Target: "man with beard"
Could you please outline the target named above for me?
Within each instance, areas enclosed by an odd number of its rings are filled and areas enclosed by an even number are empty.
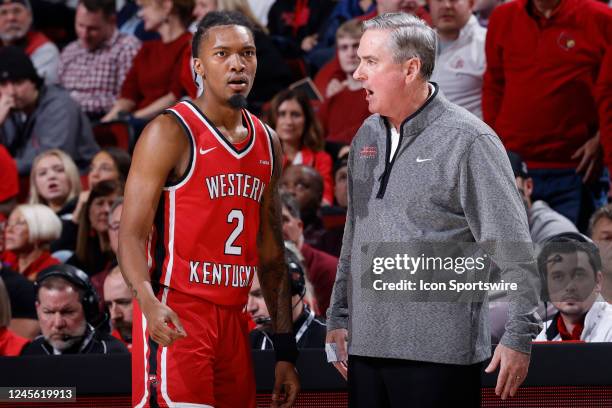
[[[579,233],[566,233],[556,235],[548,239],[538,257],[538,263],[542,280],[543,292],[542,299],[551,301],[558,311],[551,320],[547,321],[544,328],[535,340],[539,341],[571,341],[594,342],[612,342],[612,305],[608,304],[600,295],[602,280],[602,266],[599,250],[591,240]]]
[[[130,291],[118,267],[114,267],[107,276],[104,282],[104,301],[110,315],[111,326],[113,330],[111,335],[121,341],[131,352],[132,342],[133,303]]]
[[[251,24],[241,14],[233,12],[210,12],[202,20],[193,39],[194,72],[202,78],[205,92],[193,102],[181,102],[153,120],[144,130],[136,146],[126,186],[119,238],[119,261],[121,269],[142,313],[134,311],[132,404],[142,406],[180,406],[255,407],[255,388],[248,331],[243,312],[253,278],[257,272],[272,321],[276,360],[273,406],[290,407],[300,387],[296,371],[297,346],[292,331],[291,294],[284,258],[278,186],[282,162],[281,146],[277,136],[258,119],[244,109],[258,67]],[[155,230],[153,241],[148,239],[153,223]]]
[[[26,54],[30,57],[34,65],[39,76],[44,79],[47,84],[53,84],[57,82],[58,68],[60,60],[59,50],[56,45],[43,34],[32,29],[33,16],[29,0],[2,0],[0,3],[0,46],[16,46],[23,49]]]
[[[36,282],[37,295],[36,308],[42,334],[23,350],[22,355],[98,354],[127,353],[127,349],[120,341],[105,333],[98,332],[89,322],[93,320],[97,313],[98,297],[86,274],[82,271],[69,265],[60,264],[52,266],[40,272]]]

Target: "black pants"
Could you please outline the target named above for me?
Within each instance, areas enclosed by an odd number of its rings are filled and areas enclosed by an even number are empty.
[[[348,373],[349,407],[354,408],[447,408],[451,407],[472,408],[479,408],[481,397],[481,381],[482,363],[471,365],[459,365],[443,364],[395,359],[375,358],[350,355],[348,361]]]

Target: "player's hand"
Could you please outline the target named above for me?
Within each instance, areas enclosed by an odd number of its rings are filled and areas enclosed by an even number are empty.
[[[172,309],[165,305],[155,298],[140,303],[141,308],[147,321],[147,327],[151,338],[160,345],[167,347],[171,345],[174,341],[187,336],[187,335],[177,315]]]
[[[496,348],[492,360],[484,372],[491,373],[495,371],[499,365],[500,369],[495,390],[496,395],[500,396],[503,401],[509,396],[513,397],[516,393],[519,387],[525,379],[527,374],[530,360],[530,355],[509,348],[500,344]]]
[[[602,150],[600,142],[600,135],[598,131],[594,137],[590,139],[574,153],[571,157],[572,160],[579,159],[580,161],[576,169],[576,173],[580,173],[584,174],[583,179],[583,183],[589,183],[597,180],[598,177],[601,172],[602,164]]]
[[[326,338],[326,343],[336,343],[336,349],[337,357],[339,361],[333,363],[334,366],[339,372],[345,380],[347,380],[348,368],[348,354],[347,350],[348,340],[348,330],[344,329],[336,329],[328,332]]]
[[[272,408],[290,408],[294,403],[300,388],[299,380],[295,366],[291,363],[284,361],[277,361],[275,369],[275,380],[272,398]]]
[[[15,101],[13,96],[9,95],[6,93],[2,94],[0,94],[0,124],[4,123],[10,111],[15,105]]]

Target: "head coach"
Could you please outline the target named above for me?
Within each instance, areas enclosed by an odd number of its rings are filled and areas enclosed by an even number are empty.
[[[348,210],[342,250],[330,307],[327,313],[328,332],[326,342],[336,347],[336,368],[346,377],[347,369],[350,407],[476,407],[480,406],[480,381],[483,363],[491,354],[486,302],[415,302],[409,301],[377,302],[369,300],[362,279],[362,247],[369,243],[401,242],[475,243],[500,266],[502,280],[517,282],[520,289],[512,298],[505,333],[486,371],[492,372],[499,368],[496,393],[504,398],[515,393],[527,374],[532,339],[539,333],[539,320],[536,314],[539,290],[537,271],[526,215],[504,147],[494,131],[467,111],[449,102],[429,80],[434,67],[437,34],[420,19],[401,13],[388,13],[364,22],[364,31],[358,51],[360,64],[353,76],[362,82],[371,115],[359,129],[352,143],[348,165]]]

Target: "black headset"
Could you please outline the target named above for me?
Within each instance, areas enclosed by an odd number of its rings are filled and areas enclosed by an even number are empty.
[[[303,298],[305,296],[306,290],[305,276],[304,269],[300,260],[293,251],[285,247],[285,261],[290,282],[291,286],[291,295],[299,295]]]
[[[59,277],[71,283],[76,286],[84,292],[81,301],[87,322],[94,323],[98,318],[100,313],[99,308],[99,297],[87,274],[81,270],[71,265],[65,264],[58,264],[46,268],[39,273],[34,284],[38,299],[38,292],[43,282],[50,277]]]
[[[586,252],[594,264],[595,274],[602,269],[602,263],[599,249],[590,238],[580,233],[574,232],[564,232],[547,238],[540,243],[540,249],[537,260],[538,267],[541,283],[541,299],[545,302],[550,301],[549,297],[547,279],[547,259],[550,254],[547,249],[552,246],[561,247],[571,245],[578,251]]]

